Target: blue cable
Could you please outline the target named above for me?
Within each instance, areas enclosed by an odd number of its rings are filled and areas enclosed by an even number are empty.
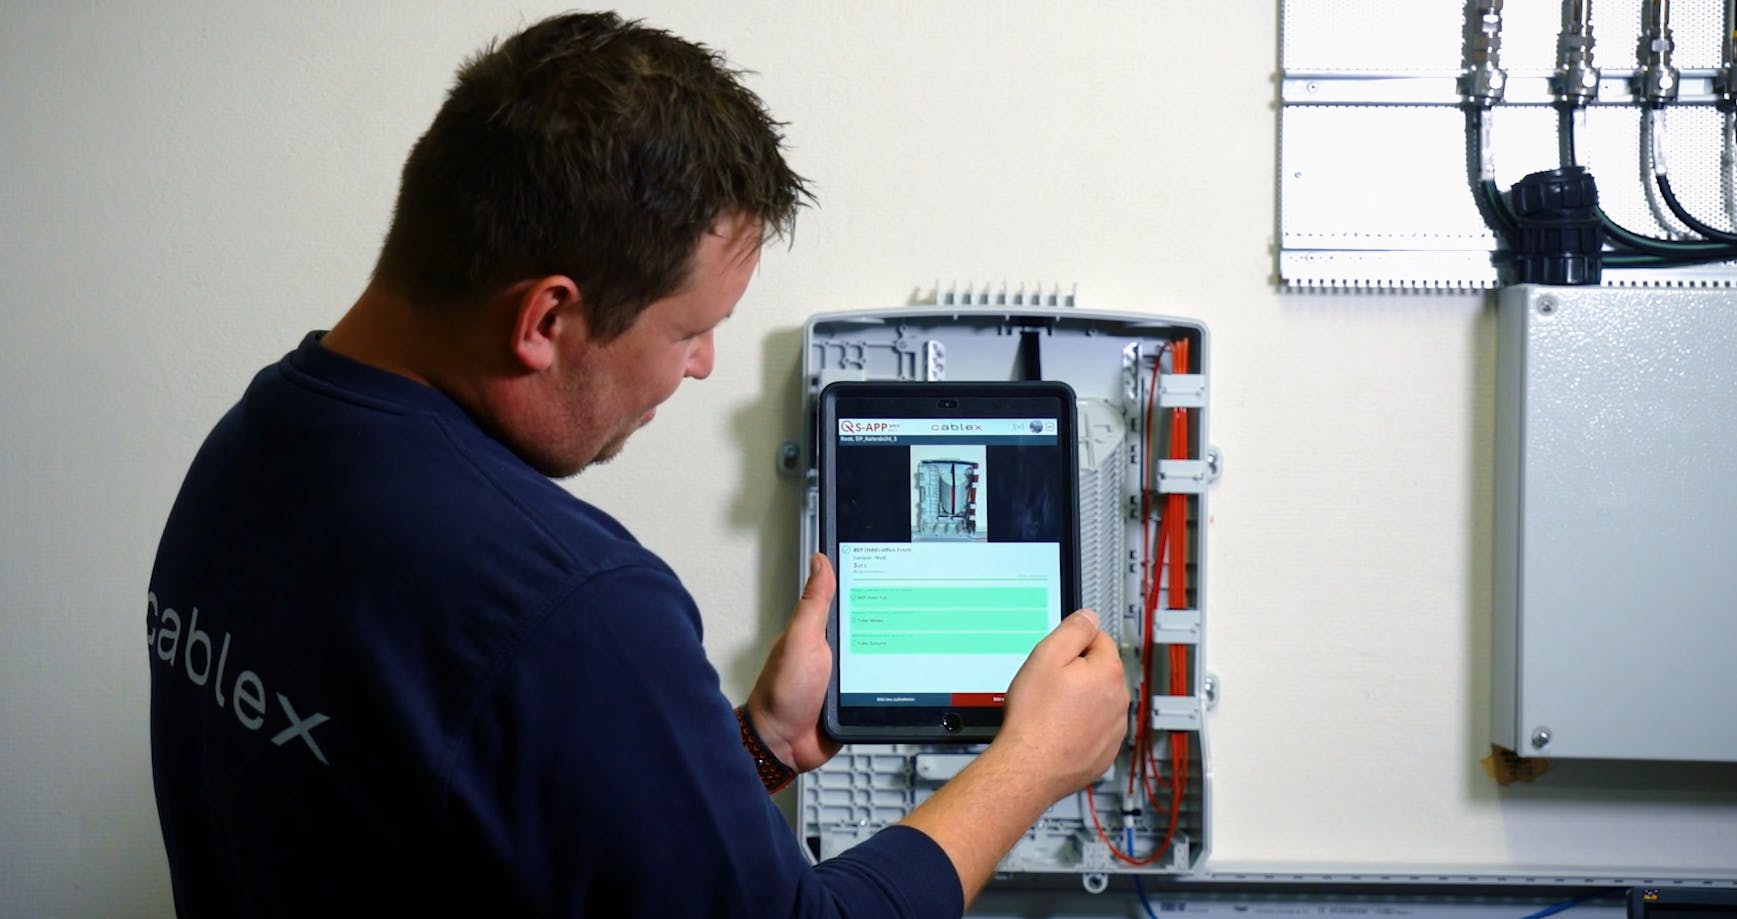
[[[1148,919],[1158,919],[1146,892],[1139,874],[1135,873],[1132,877],[1137,895]],[[1132,827],[1128,827],[1125,831],[1125,850],[1131,857],[1134,847],[1134,831]]]
[[[1135,873],[1133,876],[1134,886],[1141,904],[1146,914],[1149,919],[1157,919],[1156,914],[1144,888],[1143,884],[1139,875]]]

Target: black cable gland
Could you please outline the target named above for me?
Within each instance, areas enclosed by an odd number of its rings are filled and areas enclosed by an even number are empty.
[[[1509,240],[1508,260],[1517,282],[1563,286],[1600,284],[1605,233],[1599,216],[1597,190],[1593,176],[1581,165],[1528,174],[1512,187],[1509,197],[1516,224]]]

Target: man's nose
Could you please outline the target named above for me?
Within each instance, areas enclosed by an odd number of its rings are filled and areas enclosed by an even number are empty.
[[[708,331],[696,341],[690,354],[685,374],[687,378],[704,379],[709,376],[713,369],[715,357],[714,337],[712,332]]]

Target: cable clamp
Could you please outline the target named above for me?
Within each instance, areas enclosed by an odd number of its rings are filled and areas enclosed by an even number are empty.
[[[1197,459],[1195,460],[1160,460],[1158,464],[1158,491],[1162,493],[1174,493],[1195,494],[1204,492],[1216,477],[1216,471],[1207,460]]]
[[[1207,386],[1205,375],[1199,374],[1168,374],[1160,376],[1158,386],[1158,403],[1159,407],[1180,408],[1200,408],[1206,406]]]
[[[1201,612],[1197,609],[1160,609],[1155,612],[1153,634],[1153,641],[1157,644],[1170,645],[1174,644],[1189,645],[1199,644],[1201,640]]]
[[[1189,696],[1152,696],[1151,701],[1151,726],[1154,731],[1200,731],[1202,726],[1202,710],[1199,698]]]

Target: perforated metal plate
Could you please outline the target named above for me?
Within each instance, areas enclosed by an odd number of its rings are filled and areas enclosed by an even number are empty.
[[[1492,256],[1497,244],[1475,205],[1468,165],[1467,123],[1456,82],[1461,68],[1465,4],[1456,0],[1395,4],[1375,0],[1289,1],[1282,5],[1279,277],[1294,287],[1389,288],[1487,288],[1499,283]],[[1593,5],[1594,63],[1602,70],[1599,101],[1580,112],[1575,131],[1576,159],[1597,177],[1602,207],[1618,223],[1648,236],[1683,237],[1687,232],[1660,202],[1651,179],[1645,114],[1629,87],[1641,25],[1640,0],[1602,0]],[[1737,170],[1733,116],[1714,105],[1713,77],[1720,66],[1725,13],[1719,0],[1677,0],[1670,6],[1676,65],[1683,75],[1680,102],[1667,110],[1663,142],[1674,191],[1688,211],[1719,230],[1737,229]],[[1488,112],[1497,182],[1504,189],[1524,175],[1560,166],[1558,115],[1549,90],[1561,20],[1561,4],[1535,1],[1504,3],[1501,60],[1508,75],[1506,99]],[[1737,264],[1667,269],[1605,271],[1607,285],[1737,285]]]

